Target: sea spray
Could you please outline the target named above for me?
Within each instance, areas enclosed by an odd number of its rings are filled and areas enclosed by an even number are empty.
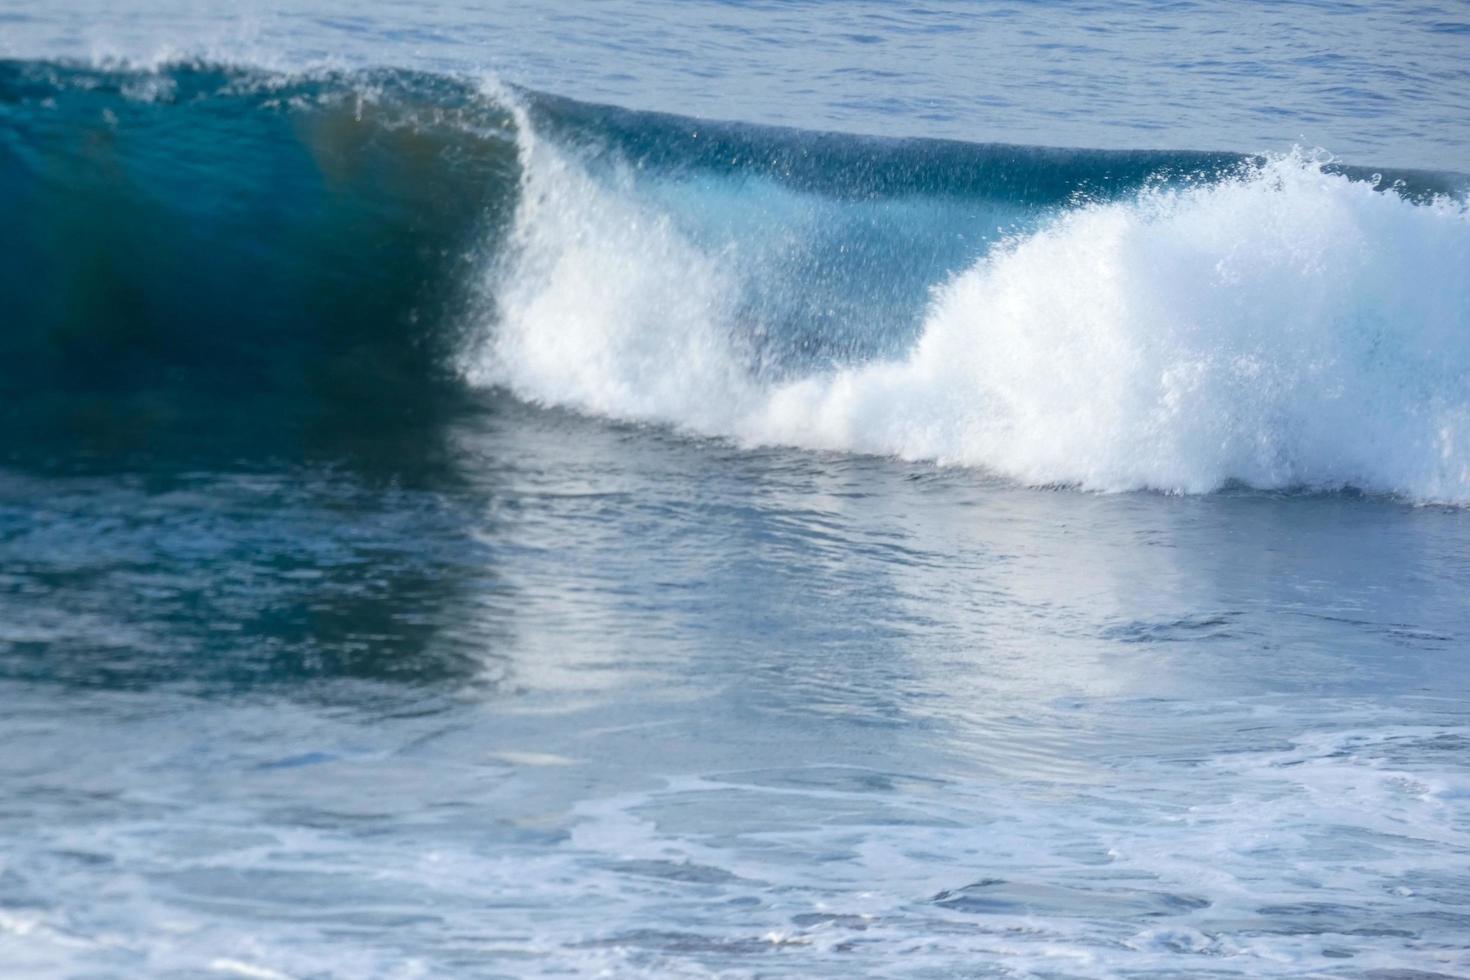
[[[700,217],[664,208],[628,164],[594,170],[573,151],[536,139],[523,118],[523,194],[512,251],[496,269],[500,310],[493,357],[476,376],[533,400],[756,443],[891,455],[981,467],[1026,483],[1103,490],[1211,491],[1233,481],[1270,489],[1360,489],[1431,501],[1470,501],[1470,215],[1463,202],[1443,195],[1413,201],[1394,187],[1330,171],[1320,158],[1298,151],[1247,164],[1222,179],[1154,183],[1118,200],[1076,201],[997,241],[969,269],[936,281],[914,342],[901,354],[771,380],[751,368],[751,339],[783,326],[751,316],[741,300],[742,264],[759,243],[735,241],[709,248],[681,231]],[[758,229],[763,236],[791,235],[791,226]]]

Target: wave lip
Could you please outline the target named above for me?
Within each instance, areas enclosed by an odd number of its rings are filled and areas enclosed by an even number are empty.
[[[980,467],[1030,485],[1200,493],[1241,482],[1262,489],[1358,489],[1429,501],[1470,502],[1470,248],[1470,215],[1463,200],[1416,195],[1332,170],[1325,161],[1300,151],[1241,166],[1224,178],[1151,185],[1112,200],[1073,203],[1015,227],[959,273],[939,271],[912,342],[901,353],[774,374],[752,368],[751,345],[791,325],[742,301],[751,277],[743,266],[759,239],[702,240],[689,208],[627,167],[596,170],[571,150],[533,139],[522,123],[522,201],[512,249],[495,274],[500,313],[489,355],[472,374],[528,399],[758,443],[870,453]],[[802,235],[800,226],[758,227],[758,238]]]

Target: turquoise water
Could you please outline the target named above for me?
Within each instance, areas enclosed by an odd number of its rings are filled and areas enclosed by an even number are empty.
[[[0,17],[0,641],[0,974],[29,977],[891,976],[896,977],[1449,977],[1470,975],[1470,562],[1470,257],[1464,13],[1457,6],[674,4],[272,7],[12,3]]]

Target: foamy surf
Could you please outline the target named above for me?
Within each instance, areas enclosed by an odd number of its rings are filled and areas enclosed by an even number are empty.
[[[1027,484],[1200,493],[1238,482],[1262,489],[1359,490],[1456,503],[1470,499],[1470,218],[1464,201],[1442,195],[1413,201],[1394,186],[1329,171],[1320,156],[1296,151],[1246,165],[1221,178],[1156,182],[1118,200],[1075,201],[1027,222],[973,230],[985,253],[956,275],[936,268],[911,341],[898,355],[771,368],[768,337],[793,326],[779,307],[749,301],[753,291],[800,296],[803,282],[760,282],[788,272],[766,260],[772,243],[817,237],[812,227],[788,216],[821,210],[823,201],[760,177],[739,179],[741,203],[769,220],[710,236],[710,208],[731,209],[729,198],[676,175],[650,180],[633,164],[542,140],[521,112],[522,196],[510,249],[492,274],[499,313],[487,354],[470,375],[534,401],[762,444],[878,454],[983,468]],[[903,223],[915,208],[912,195],[885,201],[874,220]],[[870,334],[911,330],[902,320],[863,324]]]

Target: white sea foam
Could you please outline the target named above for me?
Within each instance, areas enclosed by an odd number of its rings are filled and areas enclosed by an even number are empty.
[[[1129,200],[1078,205],[1000,243],[967,271],[935,286],[921,334],[904,356],[763,381],[748,367],[750,338],[781,325],[754,322],[741,300],[741,244],[699,244],[628,168],[594,168],[535,134],[521,114],[523,193],[510,259],[496,270],[498,321],[488,355],[471,374],[534,401],[739,440],[886,455],[981,467],[1028,484],[1204,493],[1236,480],[1261,488],[1358,488],[1428,501],[1470,502],[1470,214],[1462,201],[1411,202],[1397,193],[1329,172],[1313,157],[1296,151],[1217,183],[1144,190]]]
[[[704,254],[681,234],[669,217],[639,203],[627,173],[613,175],[611,185],[598,181],[570,157],[537,136],[513,96],[501,95],[517,115],[523,173],[522,195],[508,263],[497,273],[497,301],[504,313],[488,363],[480,368],[481,379],[507,384],[531,399],[615,416],[671,422],[714,434],[726,430],[733,417],[752,411],[759,393],[746,379],[727,338],[737,292],[716,257]]]

